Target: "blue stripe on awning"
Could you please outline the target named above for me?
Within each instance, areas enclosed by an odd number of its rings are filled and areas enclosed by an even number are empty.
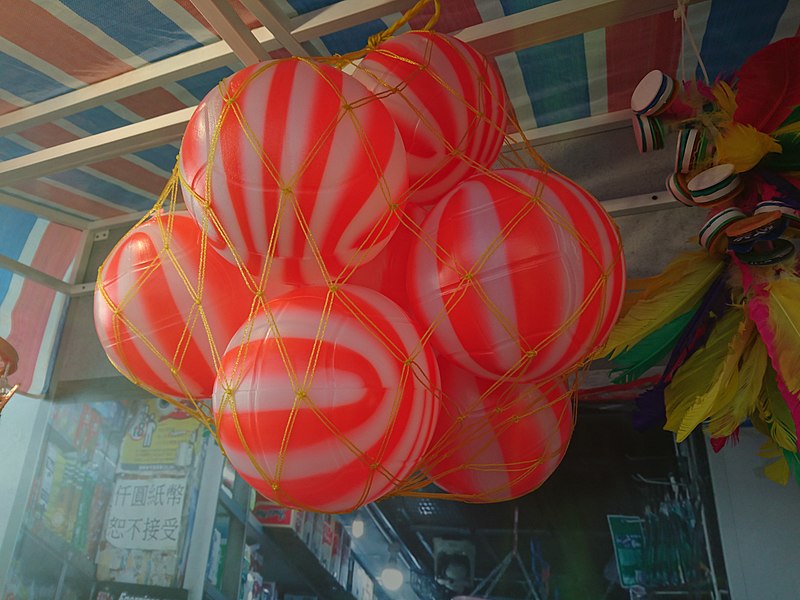
[[[590,116],[590,102],[583,35],[579,35],[530,48],[518,52],[517,56],[527,91],[532,103],[537,125],[540,127]]]
[[[29,213],[6,206],[0,204],[0,254],[18,261],[30,234],[38,218]],[[0,302],[4,299],[8,291],[13,273],[4,269],[0,269]]]
[[[354,51],[360,50],[366,46],[369,38],[372,35],[386,30],[387,26],[382,20],[375,20],[321,37],[321,39],[329,51],[333,54],[343,54]]]
[[[0,160],[7,160],[28,154],[32,151],[21,145],[6,138],[0,138]]]
[[[56,80],[7,54],[0,52],[0,84],[5,91],[31,102],[39,102],[68,92],[74,89],[64,85]]]
[[[701,54],[710,78],[715,78],[719,75],[729,75],[739,69],[748,57],[770,43],[779,21],[787,6],[788,0],[761,0],[755,4],[752,0],[726,0],[722,2],[712,2],[705,33],[702,44]],[[698,77],[703,76],[698,66]]]
[[[50,175],[49,178],[100,198],[108,202],[136,210],[145,210],[150,208],[156,199],[143,194],[139,194],[111,182],[101,179],[77,169],[73,169]]]
[[[299,14],[305,14],[305,13],[335,4],[339,0],[288,0],[289,5]]]
[[[177,83],[185,89],[199,101],[203,99],[211,89],[217,85],[223,79],[233,74],[232,69],[225,67],[221,67],[210,71],[188,78],[177,81]]]
[[[104,2],[99,4],[96,0],[60,0],[63,4],[147,61],[153,62],[199,46],[196,40],[173,21],[146,0],[126,0],[122,2]]]
[[[179,152],[179,148],[174,145],[166,145],[158,147],[144,150],[134,153],[134,155],[152,164],[169,173],[171,173],[176,161],[177,156]]]
[[[95,134],[107,131],[130,124],[130,121],[122,118],[110,110],[104,107],[95,107],[67,117],[65,119],[90,134]]]
[[[508,15],[513,14],[555,2],[556,0],[499,0],[505,14]]]

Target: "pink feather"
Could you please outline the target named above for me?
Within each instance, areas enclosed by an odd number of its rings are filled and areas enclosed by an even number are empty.
[[[756,281],[748,265],[742,263],[734,256],[733,261],[741,270],[744,290],[748,292],[750,298],[747,304],[748,314],[750,318],[754,323],[766,347],[775,372],[778,389],[785,401],[792,417],[796,431],[800,432],[800,399],[797,394],[793,394],[789,389],[780,373],[778,353],[775,337],[769,322],[769,308],[767,284]]]
[[[733,119],[739,123],[748,124],[765,133],[771,133],[778,128],[800,102],[800,37],[784,39],[769,45],[752,55],[739,70],[737,74],[738,79],[736,100],[738,105]]]

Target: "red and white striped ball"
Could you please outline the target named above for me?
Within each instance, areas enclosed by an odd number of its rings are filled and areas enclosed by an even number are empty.
[[[438,387],[438,366],[429,346],[422,350],[419,334],[408,316],[401,308],[374,290],[344,284],[328,303],[327,287],[303,287],[269,302],[269,312],[256,315],[249,336],[245,330],[235,335],[222,360],[222,369],[214,389],[213,406],[221,443],[234,468],[262,495],[284,506],[329,513],[347,512],[384,496],[416,468],[432,437],[440,406],[432,391]]]
[[[379,95],[397,123],[408,154],[410,193],[409,200],[421,203],[436,202],[458,183],[476,172],[476,166],[488,168],[496,161],[504,139],[507,99],[502,79],[493,65],[469,45],[452,36],[422,31],[411,31],[389,39],[364,57],[354,75],[371,90]]]
[[[400,222],[394,234],[389,242],[376,257],[355,270],[346,282],[374,289],[380,292],[401,306],[408,306],[408,295],[406,282],[411,248],[421,231],[420,225],[429,211],[429,206],[407,203],[403,209],[395,212],[395,216]]]
[[[559,379],[539,384],[499,383],[477,377],[446,361],[440,361],[443,397],[442,408],[427,461],[429,474],[440,487],[466,501],[480,503],[507,501],[529,493],[540,487],[558,467],[567,449],[574,426],[570,393],[564,382]]]
[[[415,243],[409,273],[410,304],[421,328],[435,327],[431,340],[437,352],[475,374],[487,378],[504,376],[524,380],[547,380],[570,370],[603,344],[619,314],[625,287],[625,268],[620,239],[614,223],[597,201],[578,185],[555,173],[521,169],[505,169],[475,176],[460,185],[438,204],[422,225],[426,236]]]
[[[202,235],[193,219],[186,212],[172,215],[158,215],[131,229],[112,250],[100,269],[94,299],[94,314],[96,331],[109,359],[122,373],[138,384],[170,397],[201,399],[210,398],[216,374],[214,354],[219,358],[232,336],[248,317],[253,296],[248,290],[237,268],[210,250],[202,252]]]
[[[187,207],[199,222],[206,209],[217,226],[211,233],[211,245],[233,262],[237,253],[251,274],[260,275],[270,256],[277,260],[270,266],[285,283],[324,282],[317,255],[334,279],[348,263],[368,260],[386,244],[391,235],[391,205],[401,200],[407,189],[407,164],[402,140],[388,111],[359,81],[333,67],[297,57],[256,64],[233,74],[208,93],[189,121],[181,146],[179,165]]]

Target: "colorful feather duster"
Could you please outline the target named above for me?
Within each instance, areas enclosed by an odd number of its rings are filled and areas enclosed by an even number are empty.
[[[752,55],[738,71],[737,93],[736,97],[737,107],[734,117],[737,122],[750,125],[765,133],[770,133],[777,129],[800,103],[800,38],[787,38],[769,45]]]
[[[665,392],[665,402],[667,418],[665,429],[675,432],[678,442],[683,441],[691,431],[721,407],[729,403],[735,395],[739,387],[738,365],[757,331],[740,307],[730,310],[718,321],[705,345],[692,355],[676,373]]]
[[[638,300],[620,320],[612,331],[604,351],[612,360],[626,350],[632,348],[646,337],[692,309],[700,300],[723,269],[725,263],[702,252],[683,253],[669,264],[662,274],[649,280],[649,284],[641,294]]]

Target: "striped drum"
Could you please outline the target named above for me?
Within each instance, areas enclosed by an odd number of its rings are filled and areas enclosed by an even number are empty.
[[[235,469],[262,495],[285,506],[322,512],[347,512],[387,494],[414,469],[431,440],[439,408],[432,390],[438,386],[438,368],[430,347],[422,351],[418,331],[402,309],[376,291],[356,286],[344,285],[329,298],[327,287],[304,287],[269,301],[268,312],[256,315],[250,333],[245,328],[234,336],[223,358],[222,369],[214,388],[213,407],[221,444]]]
[[[391,205],[401,199],[407,191],[407,165],[402,140],[386,108],[356,80],[335,68],[299,57],[251,65],[223,81],[205,97],[191,118],[182,141],[179,165],[186,205],[199,222],[205,209],[210,211],[211,221],[219,226],[211,234],[211,244],[232,262],[237,254],[251,273],[258,276],[266,266],[286,283],[323,282],[319,258],[334,279],[348,263],[368,260],[386,244],[393,231],[390,223]],[[266,258],[276,257],[275,265]]]
[[[567,449],[573,430],[573,420],[570,393],[564,382],[557,380],[536,384],[497,383],[476,377],[447,361],[440,361],[443,402],[431,449],[426,461],[426,470],[441,488],[465,501],[483,503],[504,501],[522,496],[540,487],[559,465]]]
[[[524,380],[546,380],[562,374],[583,361],[606,340],[620,310],[625,286],[625,269],[620,239],[614,224],[601,205],[579,186],[556,173],[519,169],[507,169],[474,176],[456,188],[438,204],[423,223],[424,237],[414,244],[409,271],[410,304],[422,328],[434,327],[432,341],[437,352],[479,376],[490,378],[503,376]]]
[[[397,123],[408,153],[410,200],[423,203],[437,201],[461,181],[476,172],[472,163],[488,168],[496,161],[504,139],[507,100],[502,80],[493,65],[467,44],[451,36],[421,31],[411,31],[390,39],[365,56],[354,76],[381,97]]]
[[[109,358],[120,371],[135,383],[167,396],[199,399],[210,398],[216,373],[208,331],[219,355],[248,316],[252,297],[236,268],[211,250],[201,256],[201,233],[193,219],[183,212],[168,216],[156,216],[129,231],[113,249],[100,269],[94,300],[95,324],[98,336]]]

